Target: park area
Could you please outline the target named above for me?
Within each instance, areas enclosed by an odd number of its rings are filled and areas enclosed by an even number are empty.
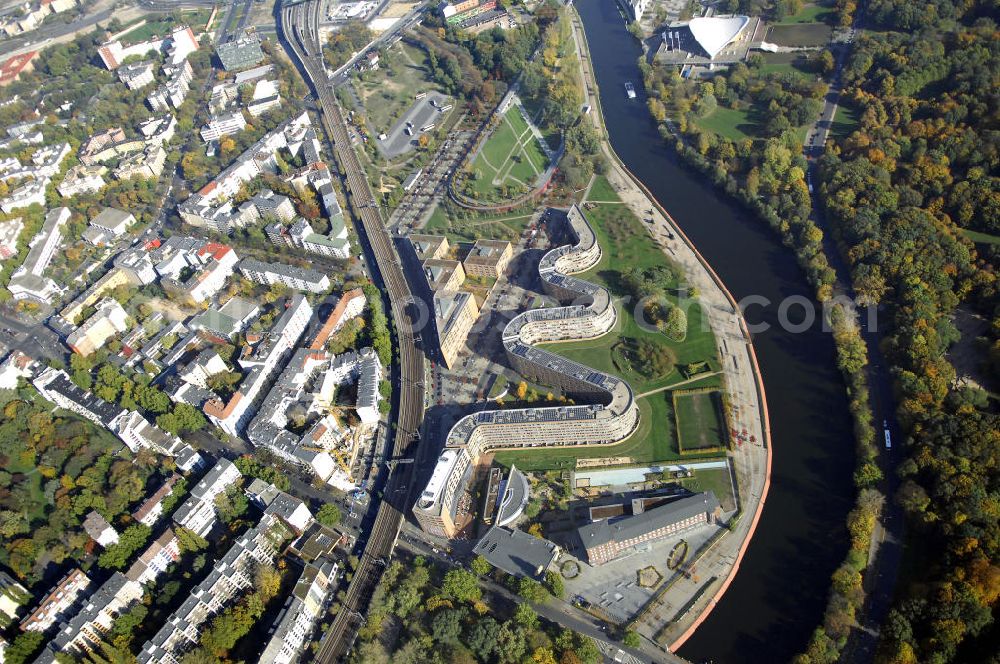
[[[617,303],[618,317],[615,329],[598,339],[546,345],[547,349],[585,365],[622,378],[629,382],[636,396],[640,412],[640,426],[627,440],[613,446],[499,452],[496,459],[502,463],[514,462],[524,470],[572,469],[579,458],[629,457],[634,464],[681,459],[672,395],[672,389],[721,388],[720,368],[714,337],[696,300],[680,303],[676,281],[667,289],[666,298],[672,305],[682,305],[687,315],[687,329],[682,341],[675,341],[656,329],[638,324],[628,302],[635,300],[624,285],[623,273],[630,268],[644,270],[673,267],[661,249],[651,241],[646,230],[602,177],[591,186],[590,196],[607,202],[591,205],[585,212],[596,233],[603,251],[601,261],[592,269],[576,276],[607,286]],[[691,375],[685,371],[689,366],[699,366],[698,373]]]
[[[378,70],[364,73],[352,83],[362,105],[370,127],[376,134],[387,133],[413,104],[417,94],[434,90],[442,91],[440,87],[430,80],[425,51],[401,41],[385,50]]]
[[[478,239],[493,239],[514,242],[520,237],[535,215],[530,211],[515,211],[510,213],[491,215],[465,210],[448,211],[444,205],[438,205],[420,232],[446,236],[451,241],[464,241],[473,242]]]
[[[549,164],[545,151],[523,115],[517,104],[512,104],[474,158],[463,192],[481,201],[501,201],[532,190],[536,186],[538,176],[545,172]]]

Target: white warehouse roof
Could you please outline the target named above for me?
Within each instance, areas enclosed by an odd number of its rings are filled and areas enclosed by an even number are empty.
[[[713,59],[722,49],[736,38],[750,22],[750,17],[740,15],[725,17],[697,17],[690,20],[689,28],[696,41],[708,54]]]

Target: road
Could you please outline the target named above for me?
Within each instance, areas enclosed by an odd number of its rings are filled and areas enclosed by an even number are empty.
[[[0,56],[6,56],[33,47],[38,48],[50,45],[54,41],[65,37],[74,35],[78,32],[91,30],[96,24],[110,19],[113,15],[120,14],[120,11],[110,8],[93,14],[88,15],[69,23],[54,23],[43,26],[22,36],[5,39],[0,43]]]
[[[532,608],[543,618],[591,638],[596,641],[604,652],[620,650],[631,656],[632,661],[677,664],[687,664],[687,660],[671,653],[662,651],[650,641],[644,639],[640,648],[629,648],[617,642],[611,642],[606,623],[565,601],[560,599],[552,599],[544,603],[533,603]],[[437,560],[439,564],[452,567],[463,567],[456,560],[426,541],[418,538],[423,533],[402,534],[400,545],[416,554]],[[524,599],[513,593],[505,587],[486,578],[480,578],[480,586],[490,593],[501,596],[515,604],[524,603]]]
[[[870,404],[876,436],[876,444],[880,449],[879,463],[885,478],[878,488],[887,499],[873,530],[869,551],[869,559],[863,582],[866,595],[861,625],[851,631],[842,653],[843,661],[872,661],[878,642],[880,628],[891,606],[902,559],[905,521],[903,511],[892,499],[900,483],[896,470],[899,455],[900,431],[895,415],[892,381],[888,364],[882,355],[880,347],[882,336],[877,318],[869,321],[867,313],[859,309],[860,332],[866,346],[869,361],[866,371],[870,394]],[[837,52],[834,71],[824,100],[824,106],[817,120],[807,131],[803,152],[808,161],[807,179],[813,206],[813,219],[824,232],[824,250],[838,277],[833,290],[836,296],[853,297],[850,271],[828,226],[818,196],[819,174],[816,160],[824,153],[826,143],[829,139],[841,96],[843,68],[858,32],[862,29],[866,7],[863,2],[858,8],[854,20]],[[884,426],[888,429],[896,443],[896,450],[885,449],[882,443]]]
[[[401,264],[372,191],[350,142],[348,132],[323,62],[319,31],[321,1],[309,1],[282,8],[279,29],[284,44],[314,90],[328,137],[332,140],[346,184],[349,203],[360,221],[359,238],[373,262],[373,279],[388,296],[390,317],[394,323],[398,361],[391,371],[394,401],[389,420],[395,424],[386,437],[385,459],[412,458],[418,449],[423,412],[423,389],[424,357],[416,342],[419,330],[414,327],[417,317],[410,288],[404,277]],[[362,550],[357,567],[342,602],[342,608],[325,634],[315,658],[317,662],[335,662],[349,652],[372,595],[391,556],[409,503],[415,464],[390,464],[383,482],[377,482],[372,508],[376,511],[366,535],[361,536],[358,543]],[[400,22],[406,26],[416,18],[411,17]]]

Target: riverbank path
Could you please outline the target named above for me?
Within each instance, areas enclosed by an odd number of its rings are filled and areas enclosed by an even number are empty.
[[[655,636],[672,651],[680,647],[708,615],[726,590],[735,575],[758,522],[769,484],[770,467],[769,428],[763,387],[750,337],[742,317],[731,296],[680,229],[640,183],[628,172],[611,147],[603,119],[597,85],[581,20],[574,9],[572,15],[573,36],[583,74],[585,101],[593,110],[587,117],[597,129],[609,167],[606,176],[627,206],[641,219],[653,219],[646,226],[652,241],[657,243],[667,255],[683,269],[689,285],[698,289],[699,301],[716,338],[718,353],[725,372],[725,388],[732,413],[731,426],[743,435],[731,454],[737,479],[742,516],[733,524],[731,532],[719,539],[698,563],[697,575],[676,584],[689,592],[688,598],[701,592],[693,606],[679,615],[673,611],[655,611],[636,627],[640,634],[650,640]],[[653,622],[656,613],[665,616],[669,623]],[[681,606],[673,599],[672,605]]]

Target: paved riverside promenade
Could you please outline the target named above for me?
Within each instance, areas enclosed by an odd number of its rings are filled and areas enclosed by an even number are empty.
[[[737,572],[743,555],[756,527],[768,491],[770,470],[770,435],[764,390],[752,345],[743,320],[729,292],[667,213],[635,177],[630,174],[614,153],[608,141],[598,95],[591,93],[597,89],[583,27],[578,15],[572,10],[573,36],[582,66],[585,100],[595,110],[587,116],[597,129],[609,164],[608,179],[626,205],[641,219],[654,219],[646,225],[651,237],[671,259],[683,268],[688,284],[697,288],[699,301],[713,330],[725,372],[725,387],[733,415],[732,426],[738,431],[747,430],[746,439],[730,452],[737,479],[742,514],[732,529],[701,554],[689,578],[678,579],[663,598],[664,606],[652,608],[634,628],[649,640],[656,636],[671,651],[678,649],[691,635],[714,607]],[[697,599],[691,607],[684,605],[697,595]],[[644,652],[654,647],[647,642]]]

